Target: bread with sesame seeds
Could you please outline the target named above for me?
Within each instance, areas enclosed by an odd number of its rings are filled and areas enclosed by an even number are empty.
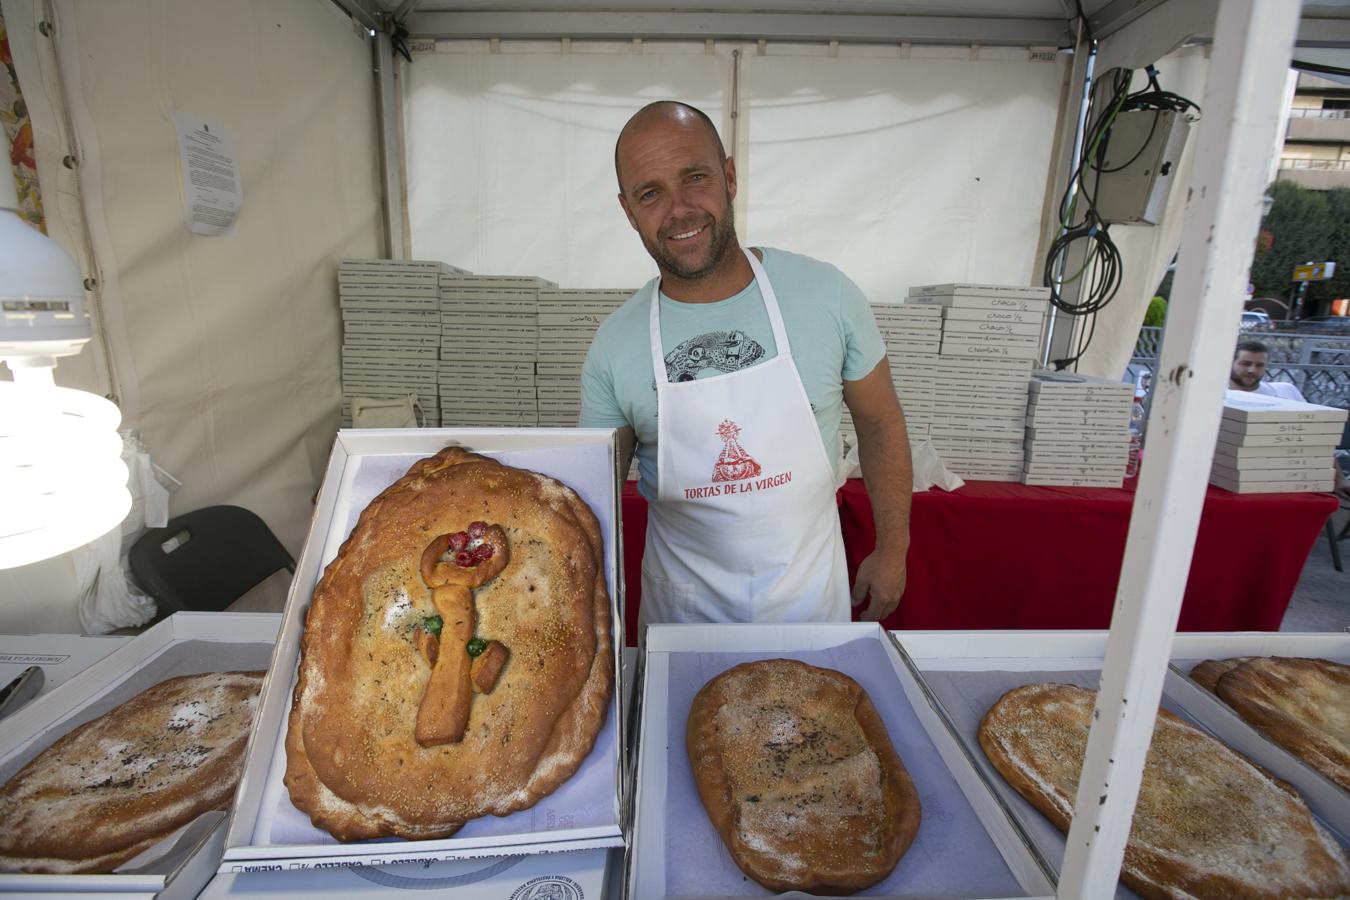
[[[911,844],[919,828],[920,802],[913,784],[865,690],[847,675],[786,658],[741,663],[709,681],[697,694],[689,710],[686,745],[700,799],[734,862],[747,875],[774,892],[796,890],[833,895],[853,893],[886,879]]]
[[[1344,790],[1350,791],[1350,666],[1324,659],[1284,657],[1260,657],[1239,659],[1217,682],[1215,692],[1252,726],[1282,746]]]
[[[1144,899],[1336,897],[1350,893],[1350,862],[1333,837],[1320,827],[1298,794],[1226,746],[1166,710],[1159,710],[1120,876],[1122,881]],[[1022,686],[1003,695],[985,715],[978,729],[978,743],[1000,776],[1066,834],[1070,825],[1095,699],[1094,692],[1073,685],[1041,683]]]
[[[242,770],[243,752],[256,707],[263,672],[229,672],[179,676],[162,681],[106,713],[74,729],[36,755],[0,788],[0,872],[75,874],[109,873],[208,810],[226,809],[231,802]]]
[[[299,674],[287,727],[287,785],[293,804],[340,841],[393,836],[417,839],[449,836],[472,817],[506,814],[531,806],[570,777],[589,753],[604,721],[614,677],[609,594],[605,588],[603,546],[596,517],[575,492],[556,480],[453,447],[418,462],[366,507],[353,531],[316,586],[306,620]],[[418,645],[420,628],[437,612],[419,568],[424,550],[438,536],[463,530],[476,519],[502,526],[510,544],[510,563],[475,591],[476,634],[485,641],[500,641],[511,652],[492,693],[473,694],[463,739],[424,747],[414,735],[418,711],[434,665]],[[435,659],[466,649],[441,645]]]

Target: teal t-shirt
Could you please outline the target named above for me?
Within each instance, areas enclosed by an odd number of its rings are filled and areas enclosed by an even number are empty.
[[[796,254],[764,247],[762,264],[775,290],[796,365],[829,456],[838,473],[838,429],[843,407],[843,382],[858,380],[870,373],[885,355],[885,346],[862,291],[835,266]],[[605,320],[598,330],[581,372],[582,403],[580,427],[633,427],[636,435],[641,494],[650,499],[656,497],[657,402],[650,350],[649,320],[652,283],[648,283]],[[758,283],[753,281],[744,290],[725,300],[701,304],[677,302],[662,294],[660,314],[663,350],[669,380],[676,382],[727,373],[772,359],[778,353]]]

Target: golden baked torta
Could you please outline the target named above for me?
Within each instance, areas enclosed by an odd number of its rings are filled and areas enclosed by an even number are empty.
[[[590,750],[603,722],[613,680],[610,605],[604,578],[603,545],[596,517],[575,492],[556,480],[454,447],[418,463],[371,502],[315,589],[306,620],[299,674],[288,724],[286,781],[293,803],[334,836],[346,840],[393,835],[411,838],[447,836],[477,815],[503,815],[532,805],[572,775]]]
[[[1242,660],[1218,680],[1216,693],[1239,713],[1245,720],[1345,790],[1350,790],[1350,666],[1322,659],[1306,658],[1262,657]]]
[[[1166,710],[1159,710],[1121,872],[1121,880],[1143,898],[1211,898],[1229,900],[1248,898],[1338,897],[1350,891],[1350,861],[1331,835],[1321,828],[1296,793],[1226,746]],[[1001,776],[1062,831],[1069,831],[1096,693],[1065,684],[1031,684],[1005,693],[987,712],[978,729],[980,747]]]
[[[229,807],[242,770],[244,749],[256,707],[263,672],[227,672],[180,676],[160,682],[98,718],[76,728],[42,751],[0,788],[0,871],[43,873],[108,873],[206,811]]]
[[[822,894],[848,894],[872,885],[888,876],[912,842],[919,827],[920,807],[917,793],[867,692],[846,674],[787,659],[773,659],[737,665],[708,682],[693,699],[688,719],[686,746],[702,803],[737,866],[754,880],[774,891],[800,890]]]

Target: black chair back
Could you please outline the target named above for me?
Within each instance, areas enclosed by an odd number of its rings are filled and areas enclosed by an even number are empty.
[[[157,602],[161,617],[182,610],[221,611],[280,568],[295,572],[295,561],[261,518],[243,507],[223,505],[202,508],[172,518],[165,527],[149,530],[132,546],[128,559],[137,583]]]

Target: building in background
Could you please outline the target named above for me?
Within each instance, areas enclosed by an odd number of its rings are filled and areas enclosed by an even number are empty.
[[[1278,180],[1292,182],[1308,189],[1323,190],[1350,186],[1350,84],[1299,72],[1279,160]]]

